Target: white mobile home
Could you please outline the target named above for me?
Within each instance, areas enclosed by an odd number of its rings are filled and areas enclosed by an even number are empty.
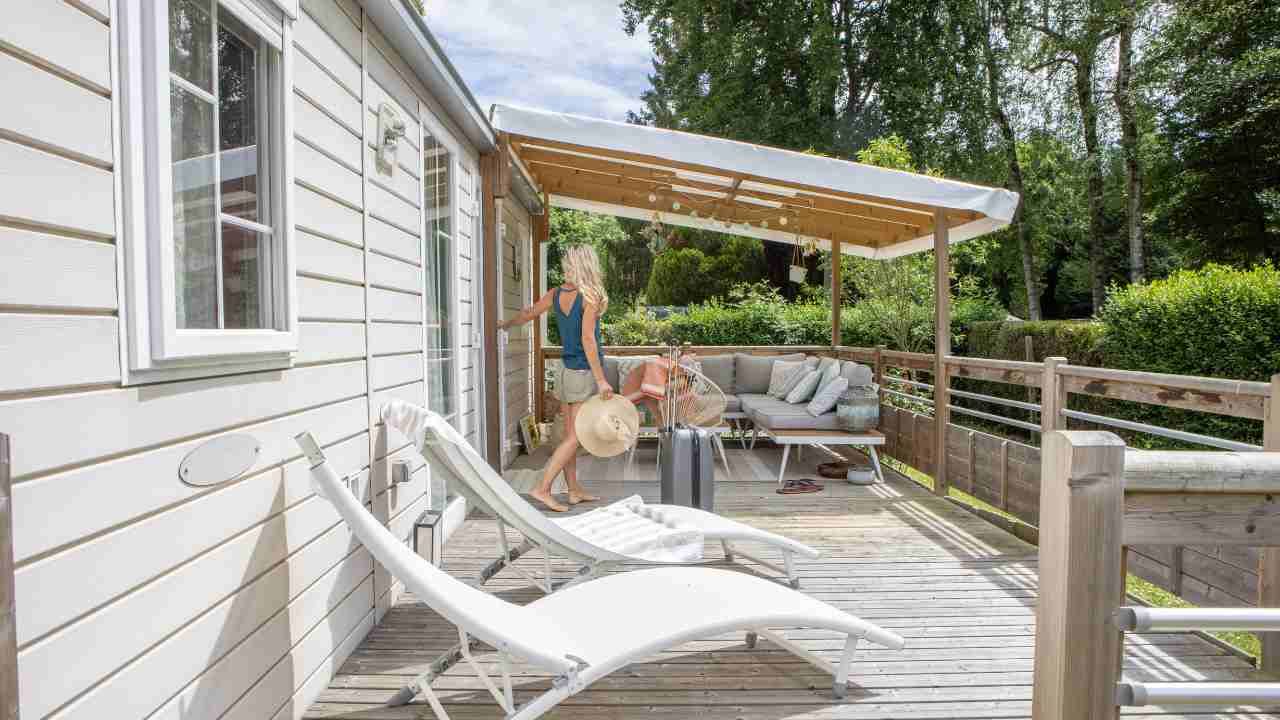
[[[394,600],[395,590],[327,504],[314,498],[293,435],[309,429],[345,467],[363,468],[358,485],[380,518],[405,537],[426,505],[427,472],[418,464],[405,484],[393,485],[390,469],[408,443],[376,422],[381,402],[395,396],[446,411],[474,444],[496,457],[509,439],[485,421],[502,402],[513,419],[528,406],[528,340],[510,345],[519,362],[507,369],[481,352],[482,282],[486,269],[504,269],[484,286],[514,308],[529,298],[530,228],[542,208],[536,191],[504,204],[494,190],[521,173],[498,165],[496,135],[416,13],[397,0],[34,0],[8,4],[0,32],[0,70],[9,99],[0,110],[0,431],[10,436],[18,685],[22,718],[286,718],[298,716]],[[485,381],[510,369],[509,402]]]

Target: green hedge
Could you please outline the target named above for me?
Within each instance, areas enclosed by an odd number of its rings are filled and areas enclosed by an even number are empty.
[[[1067,321],[974,323],[970,338],[970,356],[1025,360],[1024,337],[1033,337],[1036,361],[1049,356],[1065,356],[1073,363],[1152,372],[1265,381],[1280,370],[1280,271],[1266,264],[1246,271],[1211,264],[1199,270],[1184,271],[1151,283],[1114,289],[1095,322]],[[1257,444],[1261,444],[1262,422],[1092,397],[1072,396],[1072,408],[1153,425]],[[1131,445],[1149,448],[1183,448],[1189,445],[1146,435],[1120,432]],[[1026,392],[1003,384],[965,382],[958,386],[1002,397],[1018,398]]]
[[[1101,323],[1090,321],[1052,321],[1018,322],[997,321],[993,322],[977,322],[972,325],[967,354],[978,357],[1026,360],[1025,339],[1032,338],[1032,358],[1038,362],[1047,357],[1066,357],[1072,364],[1101,365],[1101,344],[1105,329]]]
[[[1264,381],[1280,370],[1280,270],[1265,264],[1250,270],[1240,270],[1213,264],[1199,270],[1178,272],[1166,279],[1113,291],[1099,315],[1105,329],[1101,350],[1109,367],[1159,372]]]

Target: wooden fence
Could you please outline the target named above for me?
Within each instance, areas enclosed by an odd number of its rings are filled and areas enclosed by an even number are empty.
[[[1075,426],[1093,427],[1109,421],[1121,429],[1142,430],[1137,424],[1071,410],[1071,395],[1111,399],[1262,421],[1265,448],[1280,452],[1280,374],[1269,383],[1139,372],[1070,365],[1065,358],[1046,358],[1043,363],[948,356],[943,363],[950,411],[947,426],[945,467],[938,473],[938,422],[931,412],[934,377],[938,372],[933,355],[875,348],[808,346],[800,347],[772,346],[768,347],[694,347],[699,354],[743,353],[773,355],[799,352],[838,357],[869,365],[885,394],[906,402],[882,402],[881,431],[887,436],[884,454],[942,482],[935,484],[935,492],[945,495],[951,486],[973,496],[1020,520],[1014,524],[997,514],[979,511],[984,517],[1036,543],[1042,510],[1041,449],[1032,443],[963,426],[957,422],[966,416],[992,421],[983,424],[990,430],[1002,421],[1034,435]],[[1197,605],[1280,607],[1280,551],[1241,545],[1188,544],[1184,546],[1140,543],[1127,547],[1128,571]],[[1022,388],[1016,401],[951,388],[956,379],[997,383]],[[1006,406],[1027,419],[1004,417],[953,403],[967,397]],[[1264,668],[1280,670],[1280,638],[1264,637]],[[661,347],[606,347],[607,354],[632,355],[660,353]],[[1195,436],[1173,429],[1170,436],[1193,441]],[[1224,448],[1261,450],[1239,443],[1223,443]],[[559,357],[559,348],[545,348],[543,358]]]
[[[18,720],[18,683],[15,615],[14,564],[12,537],[11,476],[10,448],[8,435],[0,434],[0,720]]]
[[[1273,497],[1280,492],[1280,453],[1176,452],[1127,452],[1121,438],[1106,432],[1055,431],[1045,436],[1044,482],[1040,553],[1040,586],[1034,674],[1033,715],[1036,720],[1117,719],[1119,702],[1142,704],[1133,693],[1120,693],[1122,633],[1115,623],[1117,608],[1124,604],[1125,547],[1175,547],[1184,543],[1214,547],[1280,545],[1280,507]],[[1220,685],[1214,691],[1216,697],[1244,698],[1264,687],[1245,683]],[[1208,703],[1208,687],[1191,685],[1182,689]],[[1165,677],[1165,681],[1194,682],[1193,677]],[[1219,705],[1251,704],[1226,701]]]

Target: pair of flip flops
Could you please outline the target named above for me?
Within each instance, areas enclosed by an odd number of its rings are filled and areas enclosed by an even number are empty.
[[[811,479],[786,480],[784,485],[776,491],[779,494],[800,494],[817,492],[823,490],[824,486]]]

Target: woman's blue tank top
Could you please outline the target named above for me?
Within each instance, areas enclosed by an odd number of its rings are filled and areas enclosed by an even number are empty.
[[[562,312],[560,300],[561,288],[557,287],[553,300],[557,325],[563,350],[562,361],[563,366],[568,369],[585,370],[590,368],[582,341],[582,328],[584,312],[582,293],[578,292],[568,313]],[[594,333],[597,347],[600,351],[600,363],[603,368],[603,345],[601,339],[600,321],[597,317]]]

